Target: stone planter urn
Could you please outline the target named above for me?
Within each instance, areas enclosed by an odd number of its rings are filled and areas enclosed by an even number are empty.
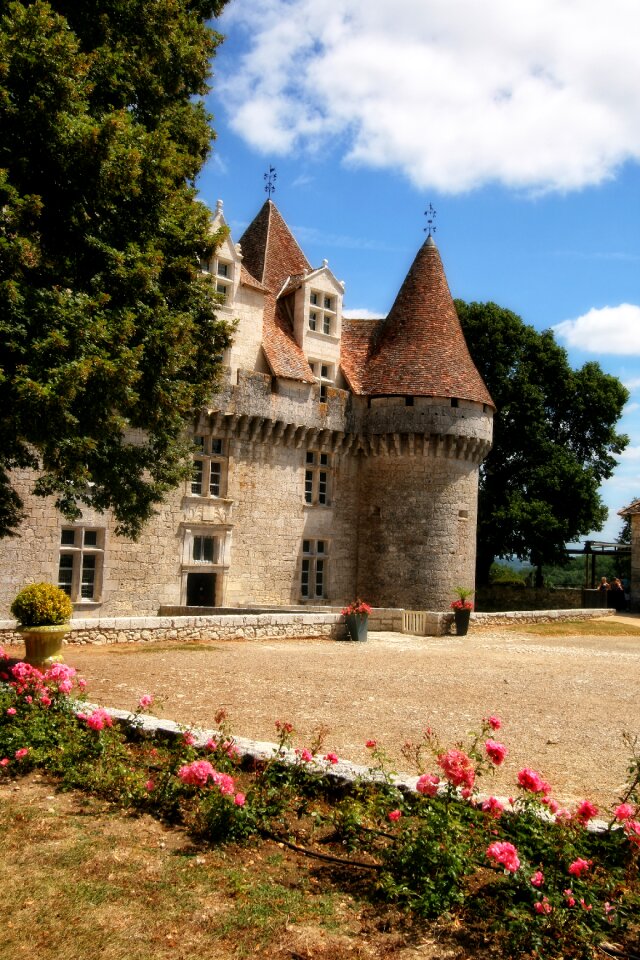
[[[18,627],[18,631],[23,637],[26,651],[25,662],[44,671],[54,663],[64,661],[61,652],[64,638],[71,628],[68,622],[63,624],[53,625],[43,625],[36,627]]]
[[[48,583],[32,583],[24,587],[16,596],[11,606],[11,612],[18,622],[17,632],[24,638],[26,651],[25,662],[44,671],[53,664],[62,661],[61,651],[63,640],[70,629],[70,620],[73,610],[71,602],[67,594],[58,586]]]

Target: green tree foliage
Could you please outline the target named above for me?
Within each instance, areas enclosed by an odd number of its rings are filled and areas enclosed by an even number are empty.
[[[481,467],[479,505],[477,583],[487,584],[492,560],[512,556],[531,562],[540,571],[542,564],[555,564],[566,559],[565,544],[602,527],[608,513],[598,493],[601,483],[611,475],[629,438],[614,431],[629,394],[617,378],[604,373],[595,361],[574,371],[569,365],[566,351],[557,344],[551,331],[538,332],[513,313],[494,304],[455,302],[470,352],[496,404],[493,448]]]
[[[200,271],[201,258],[209,256],[220,238],[211,234],[207,209],[196,198],[195,181],[209,150],[212,133],[201,98],[207,89],[210,61],[221,39],[205,22],[219,13],[226,0],[15,0],[0,0],[0,536],[16,531],[22,505],[12,483],[17,468],[32,467],[40,471],[35,493],[54,496],[65,517],[77,518],[82,503],[113,510],[121,532],[134,536],[184,470],[185,426],[210,393],[219,368],[219,355],[229,341],[229,327],[213,314],[218,300],[211,280]]]

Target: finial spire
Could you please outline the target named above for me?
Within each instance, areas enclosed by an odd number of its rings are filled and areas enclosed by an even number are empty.
[[[270,200],[272,195],[275,191],[275,182],[277,178],[277,174],[275,169],[271,164],[269,167],[268,172],[264,174],[265,186],[265,193],[266,191]]]
[[[428,209],[423,213],[427,218],[427,227],[424,228],[424,231],[428,233],[428,239],[436,232],[436,227],[434,223],[437,213],[435,209],[430,202]]]

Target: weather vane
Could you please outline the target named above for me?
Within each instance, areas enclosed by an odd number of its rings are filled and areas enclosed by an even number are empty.
[[[428,209],[423,213],[427,218],[427,227],[424,228],[425,232],[428,232],[428,237],[431,237],[436,231],[436,227],[434,223],[437,213],[430,202]]]
[[[267,173],[264,174],[265,186],[265,193],[266,191],[270,200],[272,193],[274,193],[276,188],[275,186],[275,182],[277,178],[277,174],[274,167],[270,165]]]

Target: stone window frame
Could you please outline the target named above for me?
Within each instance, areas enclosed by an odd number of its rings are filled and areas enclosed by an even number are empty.
[[[220,605],[225,589],[225,579],[229,566],[227,559],[229,555],[231,528],[229,524],[193,522],[183,521],[180,525],[182,539],[180,577],[181,604],[186,604],[188,573],[205,573],[210,572],[217,574],[216,587],[216,605]],[[197,558],[194,548],[198,540],[214,540],[212,559],[203,557]]]
[[[337,325],[337,298],[318,289],[312,288],[309,295],[309,304],[308,325],[310,330],[319,335],[330,337],[335,337]]]
[[[227,489],[228,473],[228,441],[208,433],[196,433],[193,438],[195,450],[193,457],[193,464],[191,476],[188,482],[188,495],[203,499],[221,499],[225,497]]]
[[[331,454],[320,450],[306,450],[305,461],[304,500],[306,506],[329,506],[331,502],[333,471],[333,466]]]
[[[316,381],[319,385],[319,400],[322,404],[327,402],[327,387],[335,385],[335,365],[326,361],[317,359],[310,359],[308,361]]]
[[[61,527],[57,579],[58,586],[66,592],[73,604],[94,603],[102,601],[106,528],[91,524],[65,525]]]
[[[234,280],[234,264],[232,260],[223,257],[215,256],[213,260],[213,274],[215,278],[216,286],[216,292],[223,295],[228,302],[231,298],[231,294],[233,290]]]
[[[300,593],[303,601],[328,599],[328,583],[330,542],[325,538],[304,538],[302,542],[302,552],[300,574]]]

